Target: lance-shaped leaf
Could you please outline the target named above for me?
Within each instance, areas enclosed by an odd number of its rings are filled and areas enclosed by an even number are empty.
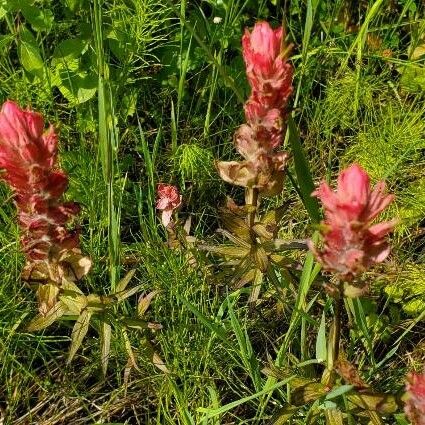
[[[295,415],[300,408],[296,406],[288,405],[287,405],[277,411],[273,416],[270,421],[270,425],[283,425],[288,424],[289,420]]]
[[[270,240],[273,238],[275,229],[273,226],[264,224],[262,223],[255,223],[252,228],[253,231],[260,237],[266,240]]]
[[[136,271],[136,269],[134,269],[130,271],[118,282],[115,289],[115,293],[117,293],[121,292],[125,290],[128,284],[133,277]]]
[[[139,318],[143,317],[143,316],[149,307],[153,299],[159,292],[160,291],[156,290],[149,293],[145,296],[141,296],[139,299],[137,307],[137,314]]]
[[[231,246],[221,245],[221,246],[199,245],[198,246],[199,249],[207,251],[221,255],[236,258],[243,258],[247,256],[249,254],[250,250],[246,248]]]
[[[237,236],[246,242],[251,243],[251,235],[250,230],[246,222],[243,218],[228,210],[228,209],[223,208],[219,210],[222,212],[221,219],[223,227],[231,233]]]
[[[287,205],[283,205],[275,209],[270,210],[262,217],[261,222],[262,223],[266,225],[272,225],[277,226],[283,218],[284,214],[287,209]]]
[[[87,334],[92,313],[85,308],[78,317],[73,329],[71,337],[71,344],[67,361],[68,365],[72,360],[79,348],[86,334]]]
[[[51,325],[51,324],[62,316],[63,316],[67,309],[67,307],[59,300],[48,312],[45,316],[40,314],[35,317],[29,324],[26,329],[26,330],[30,332],[37,331],[41,330]]]
[[[106,376],[109,358],[110,353],[111,333],[112,333],[110,324],[102,320],[100,327],[100,332],[101,354],[101,363],[103,375]]]
[[[340,410],[336,409],[326,409],[325,411],[326,425],[344,425],[343,416],[342,412]]]
[[[252,255],[257,266],[262,273],[266,272],[268,267],[269,263],[268,257],[265,250],[264,249],[261,245],[256,245],[253,249]]]
[[[237,236],[236,236],[230,232],[224,229],[217,229],[217,233],[219,233],[221,234],[232,242],[236,245],[246,248],[248,248],[251,246],[250,243],[247,242]]]
[[[151,362],[160,370],[165,373],[170,373],[170,372],[165,363],[161,358],[157,352],[155,350],[152,344],[149,340],[145,339],[144,338],[143,344],[145,349],[144,350],[144,355],[145,353]]]
[[[118,302],[120,302],[126,299],[140,291],[142,287],[142,285],[138,285],[138,286],[119,292],[115,293],[114,295],[116,298]]]
[[[158,330],[162,328],[162,324],[156,323],[148,322],[144,320],[136,318],[122,318],[121,321],[126,327],[133,329],[137,329],[141,330],[146,329],[151,329]]]
[[[276,240],[264,242],[262,245],[267,251],[278,252],[290,250],[308,250],[307,244],[305,240],[288,240],[290,241],[279,239],[274,239]]]
[[[55,306],[57,302],[57,298],[60,291],[59,287],[57,285],[49,283],[39,285],[37,290],[38,308],[41,315],[46,316],[51,309]]]
[[[389,415],[395,413],[402,408],[403,404],[399,398],[390,394],[384,394],[374,393],[369,390],[363,390],[358,392],[354,392],[347,395],[348,400],[355,406],[362,410],[366,410],[375,411],[385,415]]]

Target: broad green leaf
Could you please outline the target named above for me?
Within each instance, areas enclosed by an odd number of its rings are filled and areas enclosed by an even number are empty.
[[[30,5],[28,1],[21,1],[20,4],[21,8],[21,12],[25,18],[31,25],[34,30],[38,32],[47,32],[51,30],[53,24],[54,18],[52,11],[49,9],[44,9],[38,6]]]
[[[66,306],[59,300],[54,307],[50,309],[48,313],[44,316],[38,315],[30,322],[26,329],[27,331],[32,332],[41,330],[51,325],[55,321],[61,317],[66,311]]]
[[[53,59],[59,61],[64,61],[65,63],[69,60],[77,59],[81,56],[85,49],[87,45],[86,41],[78,38],[74,38],[72,39],[68,39],[63,41],[57,45],[53,53]]]
[[[109,358],[110,353],[111,331],[111,327],[109,323],[102,321],[100,327],[100,332],[101,354],[101,363],[103,375],[106,376]]]
[[[19,55],[20,61],[24,69],[31,74],[42,77],[44,68],[44,63],[37,45],[28,42],[21,39],[19,43],[18,53]]]
[[[93,98],[97,92],[98,82],[97,77],[94,75],[87,74],[83,72],[76,73],[69,70],[58,64],[56,68],[56,77],[54,80],[55,84],[59,89],[65,98],[73,105],[77,105],[85,102]]]
[[[86,309],[81,312],[81,313],[77,319],[72,332],[71,337],[71,345],[67,361],[67,365],[71,362],[76,353],[80,347],[83,340],[88,331],[89,327],[89,323],[91,318],[92,313]]]

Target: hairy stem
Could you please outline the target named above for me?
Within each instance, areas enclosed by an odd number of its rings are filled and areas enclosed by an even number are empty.
[[[254,224],[256,212],[258,205],[258,196],[259,194],[258,189],[249,187],[247,189],[246,187],[245,198],[245,203],[250,206],[250,209],[248,213],[246,218],[247,224],[250,228],[252,228]]]

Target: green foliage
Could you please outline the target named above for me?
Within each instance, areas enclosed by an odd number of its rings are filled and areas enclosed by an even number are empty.
[[[400,305],[406,313],[412,316],[417,316],[423,312],[425,308],[425,266],[416,264],[410,263],[405,265],[397,271],[395,278],[385,281],[384,291],[393,301]]]
[[[35,334],[26,331],[36,308],[32,295],[19,278],[24,259],[19,250],[19,236],[9,191],[0,186],[0,422],[11,423],[155,423],[159,424],[292,423],[406,423],[392,397],[386,399],[381,393],[403,391],[405,373],[423,359],[422,337],[425,290],[423,259],[423,223],[425,212],[423,73],[423,5],[418,1],[385,2],[373,0],[358,2],[219,0],[172,1],[148,0],[4,0],[0,2],[0,101],[10,98],[42,112],[50,123],[60,127],[60,164],[70,175],[69,199],[79,201],[83,210],[76,223],[81,231],[82,249],[95,262],[91,274],[77,285],[84,292],[108,296],[128,269],[134,269],[140,298],[131,297],[108,309],[108,321],[95,314],[58,320],[62,308],[32,323]],[[193,212],[197,239],[240,238],[230,233],[214,235],[229,187],[218,182],[213,159],[231,157],[233,131],[244,121],[241,103],[248,93],[240,44],[242,30],[259,19],[267,19],[276,26],[284,19],[289,39],[294,45],[292,61],[296,69],[292,116],[301,139],[287,139],[284,148],[294,152],[282,200],[261,201],[260,207],[272,214],[279,208],[280,227],[257,222],[256,236],[267,239],[271,230],[284,239],[267,245],[266,258],[261,251],[249,253],[250,265],[266,273],[246,273],[239,288],[232,287],[234,276],[227,272],[245,251],[237,245],[217,247],[225,257],[181,248],[171,250],[164,244],[155,209],[155,188],[157,181],[177,182],[184,196],[181,219]],[[323,178],[333,181],[336,170],[352,161],[360,162],[375,180],[385,179],[397,200],[388,215],[400,217],[390,264],[383,267],[379,280],[386,299],[348,301],[344,311],[343,352],[362,372],[362,378],[377,392],[357,397],[350,383],[339,376],[332,392],[319,379],[331,354],[326,339],[331,339],[334,302],[324,291],[327,276],[322,277],[311,253],[273,255],[273,267],[265,267],[273,249],[285,249],[285,240],[310,237],[315,232],[301,198],[317,221],[317,207],[308,197],[313,185]],[[235,188],[231,195],[242,204],[242,192]],[[65,366],[71,340],[73,363]],[[373,414],[355,416],[366,405]],[[148,324],[161,324],[162,329],[152,333]]]
[[[213,153],[208,149],[201,146],[196,143],[191,143],[189,144],[182,144],[178,146],[172,157],[174,169],[178,175],[180,184],[183,188],[188,184],[196,186],[199,191],[206,190],[215,176]]]

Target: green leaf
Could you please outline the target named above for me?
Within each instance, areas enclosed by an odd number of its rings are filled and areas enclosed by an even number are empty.
[[[342,385],[338,387],[336,387],[325,396],[326,400],[331,400],[344,394],[352,390],[355,387],[352,385]]]
[[[223,256],[227,256],[235,258],[242,258],[246,257],[249,253],[249,249],[236,246],[228,246],[224,245],[218,246],[198,245],[199,249],[207,251],[218,254]]]
[[[65,98],[73,105],[77,105],[86,102],[94,97],[97,91],[98,83],[97,77],[95,75],[91,75],[84,72],[75,73],[61,65],[56,65],[56,73],[53,82],[59,89]]]
[[[221,415],[234,408],[249,401],[253,400],[262,396],[268,394],[285,385],[289,383],[295,376],[291,376],[286,379],[271,386],[254,394],[232,402],[218,408],[217,409],[199,408],[197,410],[202,413],[205,413],[205,417],[202,419],[209,419],[219,415]]]
[[[143,316],[149,307],[153,299],[159,292],[158,290],[151,292],[145,296],[140,298],[138,302],[137,309],[137,313],[140,318]]]
[[[342,425],[344,424],[343,420],[343,416],[341,411],[337,409],[326,409],[325,412],[326,424],[329,425]]]
[[[160,329],[162,328],[161,324],[148,322],[144,320],[135,318],[123,318],[120,322],[129,328],[142,330],[145,329]]]
[[[89,323],[91,318],[92,313],[85,309],[81,313],[77,319],[72,332],[71,339],[71,345],[67,361],[67,365],[71,362],[76,353],[80,347],[83,340],[88,331],[89,327]]]
[[[43,76],[44,62],[41,56],[39,49],[37,45],[26,41],[21,39],[19,43],[18,52],[19,58],[22,65],[25,70],[31,74],[41,77]]]
[[[270,422],[271,425],[283,425],[288,424],[288,422],[292,417],[300,408],[296,406],[286,405],[275,413],[271,419]]]
[[[86,48],[87,44],[86,42],[78,38],[64,40],[58,44],[55,49],[52,58],[52,65],[55,66],[59,64],[63,65],[66,69],[73,70],[77,70],[79,65],[79,59],[83,53]]]
[[[122,291],[118,293],[114,294],[115,298],[120,302],[126,299],[140,291],[142,289],[142,285],[138,285],[138,286]]]
[[[323,311],[320,326],[318,332],[316,343],[316,359],[320,362],[324,362],[327,358],[327,352],[326,329],[326,323],[325,314]]]
[[[111,327],[109,323],[103,321],[101,322],[100,331],[101,354],[101,363],[103,375],[106,376],[109,358],[110,353],[111,331]]]
[[[120,280],[117,284],[115,289],[115,293],[118,293],[125,290],[128,284],[133,277],[136,271],[136,269],[133,269],[126,274],[123,279]]]
[[[51,30],[53,24],[54,18],[52,11],[48,9],[44,9],[29,4],[27,0],[23,1],[20,1],[21,12],[25,18],[31,25],[34,30],[38,32],[47,32]]]
[[[55,321],[61,317],[65,313],[67,309],[65,305],[60,301],[51,308],[45,316],[37,315],[29,324],[26,329],[28,332],[32,332],[41,330],[51,325]]]
[[[291,115],[289,115],[288,120],[289,141],[291,146],[294,157],[294,162],[296,175],[302,201],[313,222],[319,223],[320,219],[320,214],[317,200],[311,196],[311,195],[315,188],[308,162],[305,155],[295,123]]]

